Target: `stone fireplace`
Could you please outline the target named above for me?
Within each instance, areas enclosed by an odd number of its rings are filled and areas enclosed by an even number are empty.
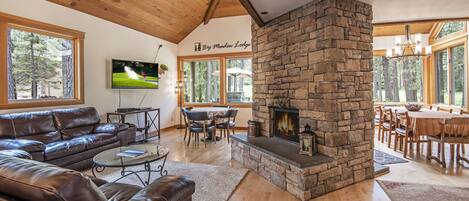
[[[253,120],[260,122],[262,137],[232,140],[232,157],[277,186],[291,193],[301,200],[308,200],[324,194],[373,177],[372,76],[372,6],[357,0],[312,0],[311,2],[271,21],[262,27],[252,22],[253,76],[254,87],[253,94]],[[282,144],[284,140],[278,140],[272,116],[272,108],[295,108],[298,112],[299,129],[308,123],[316,133],[319,153],[311,157],[298,154],[299,147]],[[287,126],[287,130],[295,130],[294,126]],[[295,136],[288,133],[283,139]]]
[[[284,108],[272,107],[270,113],[272,120],[271,128],[273,136],[277,137],[294,142],[299,142],[299,110],[291,108]]]

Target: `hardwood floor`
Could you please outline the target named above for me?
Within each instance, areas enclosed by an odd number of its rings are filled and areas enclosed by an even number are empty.
[[[424,155],[417,156],[415,154],[410,156],[409,163],[397,164],[389,165],[391,173],[350,186],[314,199],[320,201],[326,200],[343,201],[370,200],[386,201],[390,200],[386,194],[375,181],[376,179],[414,183],[430,184],[463,187],[469,187],[469,168],[464,168],[460,166],[450,166],[446,171],[435,162],[427,162]],[[162,132],[161,141],[155,140],[151,141],[160,144],[169,147],[171,151],[169,155],[169,160],[197,163],[202,163],[223,166],[242,167],[239,163],[230,160],[230,147],[225,138],[215,144],[209,143],[205,149],[202,141],[198,147],[191,144],[188,148],[183,141],[184,130],[173,129]],[[248,174],[232,195],[229,201],[290,201],[297,200],[295,197],[275,186],[253,172],[249,172]],[[375,148],[390,154],[402,157],[402,153],[396,152],[386,147],[388,146],[375,141]]]

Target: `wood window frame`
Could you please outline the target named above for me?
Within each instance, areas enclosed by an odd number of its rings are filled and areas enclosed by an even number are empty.
[[[69,105],[84,104],[84,43],[85,33],[75,30],[37,21],[4,13],[0,12],[0,92],[0,109],[7,109],[28,108],[39,107],[60,106]],[[74,97],[70,99],[54,99],[32,100],[22,100],[9,102],[8,97],[8,84],[7,73],[8,69],[7,52],[7,35],[10,28],[18,29],[26,31],[54,37],[62,38],[74,41],[73,51],[74,79]]]
[[[177,62],[178,68],[178,73],[177,78],[178,82],[184,82],[184,69],[183,67],[184,61],[191,61],[198,60],[196,61],[209,60],[220,60],[220,102],[216,103],[186,103],[183,97],[179,97],[178,98],[178,105],[186,107],[205,107],[222,106],[226,106],[242,108],[251,108],[253,103],[231,103],[227,102],[226,96],[227,92],[226,79],[226,60],[236,58],[252,58],[253,56],[252,52],[237,52],[233,53],[209,54],[202,55],[178,56]],[[181,93],[179,93],[180,96],[184,96],[185,89],[183,88]]]
[[[428,83],[429,81],[428,76],[430,64],[430,60],[431,56],[426,56],[422,57],[422,72],[423,92],[422,96],[423,100],[423,103],[428,104],[430,100],[429,99],[428,95],[429,87]],[[373,50],[373,57],[377,56],[381,56],[385,57],[386,55],[386,49],[380,49],[376,50]],[[399,105],[404,103],[402,102],[375,102],[375,104],[380,105],[390,104],[393,105]]]
[[[464,65],[466,81],[465,83],[464,106],[462,106],[467,108],[469,104],[468,95],[468,84],[467,78],[469,78],[468,66],[468,29],[467,27],[468,23],[466,18],[464,25],[464,30],[456,32],[439,39],[436,38],[440,32],[445,22],[437,23],[432,29],[430,33],[429,45],[433,46],[432,47],[432,54],[428,60],[429,66],[428,71],[425,75],[426,79],[429,80],[425,85],[429,89],[424,91],[427,92],[428,104],[437,104],[437,85],[436,74],[437,62],[436,53],[443,50],[447,50],[448,54],[448,89],[452,91],[452,81],[451,83],[452,75],[452,48],[463,45],[465,50],[464,59]],[[452,106],[452,96],[450,92],[449,92],[448,106]]]

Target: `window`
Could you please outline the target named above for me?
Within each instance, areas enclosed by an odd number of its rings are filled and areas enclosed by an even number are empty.
[[[437,83],[436,87],[437,103],[454,105],[461,106],[465,106],[465,88],[466,84],[465,73],[465,48],[463,44],[458,46],[452,47],[445,49],[436,52],[436,75]]]
[[[187,103],[218,103],[220,100],[220,62],[216,60],[199,61],[195,60],[196,61],[184,61],[184,87],[185,91],[184,96],[184,101]]]
[[[252,99],[252,58],[251,53],[232,53],[228,54],[179,57],[180,68],[180,74],[179,78],[182,82],[184,88],[182,98],[185,105],[223,105],[250,106]]]
[[[0,70],[5,73],[0,74],[2,82],[0,82],[0,108],[18,108],[46,106],[78,104],[83,103],[83,90],[81,78],[82,74],[82,49],[84,33],[55,26],[0,13],[0,31],[4,34],[0,34],[0,47],[7,53],[2,55],[0,59],[1,63]]]
[[[227,82],[226,80],[227,86],[226,92],[227,94],[227,101],[230,103],[248,103],[252,102],[252,93],[253,89],[252,80],[252,67],[251,58],[236,58],[232,59],[227,59],[227,67],[226,74]]]
[[[451,54],[452,60],[451,58],[452,66],[452,76],[451,83],[452,81],[451,87],[452,85],[451,91],[454,93],[451,93],[452,99],[452,104],[461,106],[464,105],[465,101],[465,89],[464,91],[465,83],[465,79],[466,81],[464,69],[465,69],[465,60],[464,62],[465,54],[465,50],[464,45],[463,45],[451,48]]]
[[[448,58],[447,60],[448,55],[448,51],[447,50],[443,50],[436,53],[436,60],[437,60],[436,64],[437,88],[437,102],[440,103],[445,104],[449,104],[449,100],[448,91],[449,93],[448,84]]]
[[[464,29],[465,22],[447,22],[449,23],[444,23],[440,31],[437,36],[437,39],[443,38],[454,33],[461,31],[465,30]]]
[[[380,102],[423,102],[423,61],[421,57],[388,58],[383,56],[374,56],[373,61],[374,74],[373,91],[374,100]]]

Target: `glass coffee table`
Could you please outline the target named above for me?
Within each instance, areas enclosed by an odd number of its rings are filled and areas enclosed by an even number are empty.
[[[167,175],[167,170],[164,169],[164,167],[169,150],[168,148],[154,144],[142,144],[138,145],[132,145],[123,147],[119,147],[104,151],[94,156],[93,161],[92,174],[96,177],[96,172],[98,173],[103,172],[105,168],[121,168],[121,177],[112,182],[116,182],[126,177],[131,175],[135,175],[145,187],[147,185],[150,183],[151,173],[153,172],[160,173],[161,177]],[[136,157],[120,156],[116,155],[123,152],[127,150],[136,150],[143,151],[146,152]],[[154,162],[159,161],[162,160],[162,164],[158,165],[156,169],[151,169],[151,163]],[[143,165],[144,169],[140,170],[133,170],[125,169],[129,167],[139,166]],[[146,173],[148,177],[146,181],[141,178],[140,173]]]

